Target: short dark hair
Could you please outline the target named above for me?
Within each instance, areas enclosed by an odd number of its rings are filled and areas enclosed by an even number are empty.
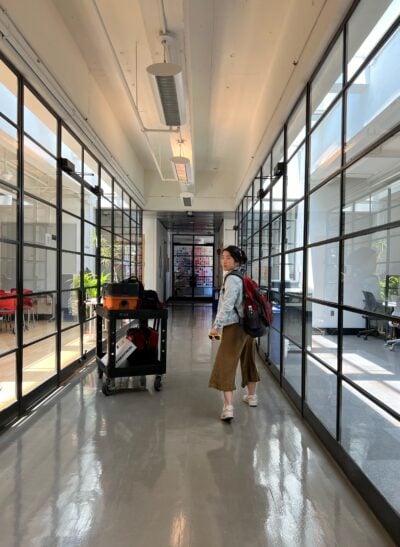
[[[242,265],[246,264],[247,260],[247,257],[244,251],[238,247],[233,245],[230,245],[223,249],[223,253],[225,251],[229,253],[235,261]]]

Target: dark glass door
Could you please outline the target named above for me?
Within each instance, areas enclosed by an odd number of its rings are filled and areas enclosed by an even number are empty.
[[[213,261],[214,249],[212,237],[186,236],[174,236],[173,251],[173,294],[175,298],[206,298],[204,299],[212,298],[213,284]]]

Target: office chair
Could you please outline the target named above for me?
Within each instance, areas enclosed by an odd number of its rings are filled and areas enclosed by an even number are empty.
[[[362,291],[364,298],[364,310],[372,312],[382,313],[386,313],[384,306],[377,301],[373,293],[368,291]],[[357,337],[363,336],[366,341],[369,335],[379,335],[378,324],[379,319],[372,318],[369,316],[363,316],[366,320],[366,329],[361,330],[357,333]],[[375,325],[373,328],[371,324],[374,320]]]
[[[400,321],[396,319],[388,322],[389,326],[391,330],[391,334],[392,338],[386,340],[385,345],[386,347],[387,345],[392,352],[396,346],[400,345]],[[400,310],[397,306],[395,309],[394,307],[393,315],[400,316]]]

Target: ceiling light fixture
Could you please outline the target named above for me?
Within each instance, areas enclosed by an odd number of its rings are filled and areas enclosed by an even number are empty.
[[[188,185],[192,182],[191,172],[190,159],[181,155],[181,148],[184,141],[181,139],[177,141],[179,145],[179,156],[173,156],[171,159],[175,172],[177,178],[180,183]]]
[[[172,41],[171,36],[164,32],[161,36],[161,42],[164,48],[164,61],[161,63],[156,63],[147,67],[147,72],[152,76],[152,80],[155,84],[157,101],[161,119],[164,124],[168,126],[182,126],[185,122],[185,108],[184,91],[182,75],[182,67],[178,64],[167,62],[165,53],[166,45]]]

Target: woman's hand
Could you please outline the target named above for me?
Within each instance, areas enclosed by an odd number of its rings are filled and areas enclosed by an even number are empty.
[[[209,332],[209,336],[215,336],[220,334],[218,330],[216,328],[212,327]]]

